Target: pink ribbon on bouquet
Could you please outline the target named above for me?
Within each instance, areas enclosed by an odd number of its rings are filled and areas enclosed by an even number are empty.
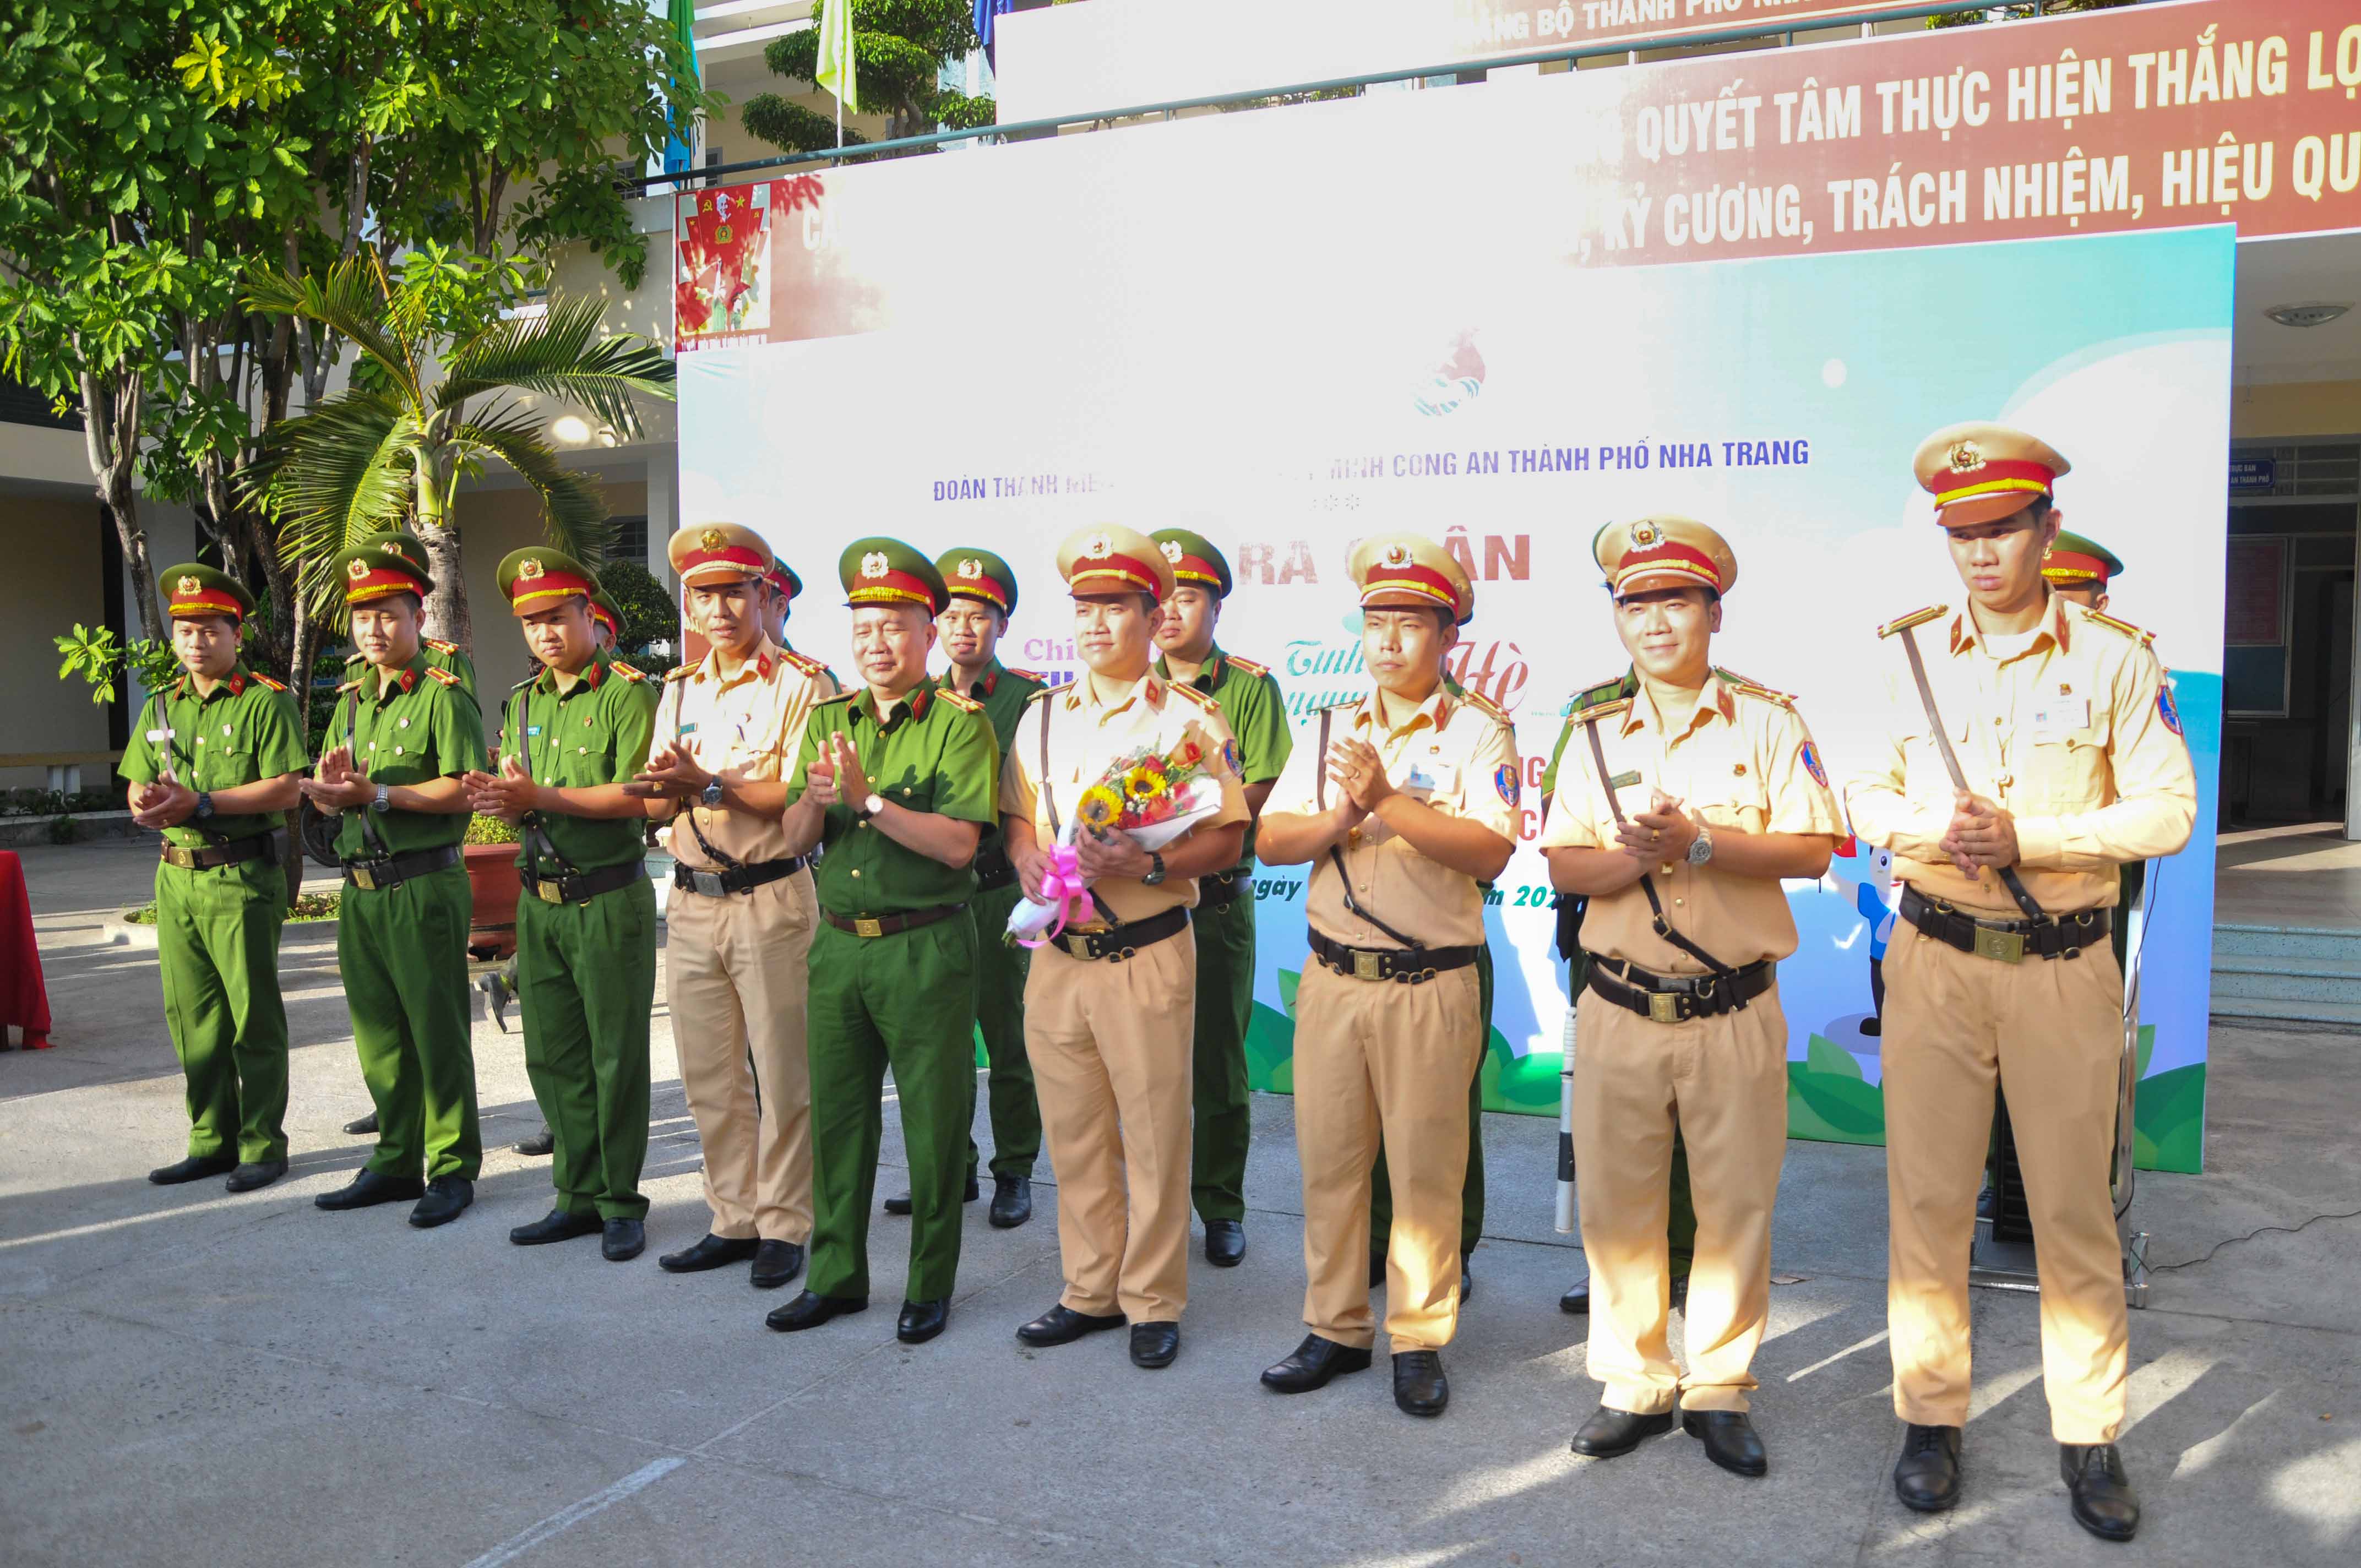
[[[1019,938],[1020,945],[1029,949],[1041,948],[1054,940],[1071,919],[1087,919],[1090,913],[1087,884],[1080,870],[1077,853],[1071,845],[1061,844],[1051,848],[1049,866],[1043,876],[1041,904],[1056,911],[1054,924],[1037,939]]]

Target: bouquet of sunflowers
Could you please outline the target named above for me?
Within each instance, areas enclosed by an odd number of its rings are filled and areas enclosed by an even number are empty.
[[[1191,723],[1170,751],[1138,750],[1116,759],[1096,782],[1084,790],[1062,826],[1048,881],[1050,904],[1021,900],[1009,916],[1008,935],[1028,946],[1040,946],[1069,922],[1093,918],[1087,879],[1081,873],[1073,848],[1076,834],[1086,829],[1103,837],[1122,831],[1148,851],[1159,850],[1221,809],[1223,781],[1235,773],[1233,757],[1198,724]]]

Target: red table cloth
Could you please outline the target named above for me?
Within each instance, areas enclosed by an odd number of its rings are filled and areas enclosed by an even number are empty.
[[[13,1025],[22,1030],[25,1049],[46,1048],[51,1022],[27,890],[19,857],[15,852],[0,850],[0,1026]]]

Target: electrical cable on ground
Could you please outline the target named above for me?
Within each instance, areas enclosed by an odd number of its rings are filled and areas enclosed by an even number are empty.
[[[2316,1214],[2292,1227],[2267,1225],[2241,1235],[2224,1239],[2200,1256],[2179,1263],[2153,1266],[2150,1273],[2159,1273],[2191,1267],[2208,1261],[2225,1247],[2274,1233],[2294,1234],[2321,1221],[2361,1218],[2361,1210]]]

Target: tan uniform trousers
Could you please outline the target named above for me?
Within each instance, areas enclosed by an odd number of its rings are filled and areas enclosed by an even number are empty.
[[[1073,1311],[1098,1317],[1122,1312],[1133,1321],[1178,1321],[1187,1300],[1196,951],[1191,929],[1186,929],[1121,961],[1080,959],[1052,944],[1033,952],[1026,988],[1025,1035],[1058,1193],[1059,1235],[1065,1285],[1060,1302]]]
[[[1469,1149],[1465,1086],[1476,1069],[1480,1041],[1479,981],[1473,966],[1444,972],[1419,985],[1364,981],[1336,974],[1315,959],[1306,965],[1298,989],[1293,1085],[1305,1212],[1305,1325],[1319,1336],[1356,1349],[1372,1346],[1374,1334],[1367,1269],[1373,1162],[1383,1136],[1393,1203],[1388,1257],[1386,1328],[1394,1352],[1442,1348],[1455,1337],[1460,1285],[1462,1189]]]
[[[2006,1093],[2036,1237],[2045,1385],[2057,1442],[2087,1445],[2114,1442],[2126,1409],[2127,1321],[2119,1239],[2109,1186],[2120,1071],[2122,980],[2111,949],[2103,942],[2074,958],[2007,964],[1960,951],[1905,927],[1898,930],[1884,966],[1887,992],[1883,1054],[1890,1211],[1889,1320],[1896,1412],[1905,1423],[1963,1426],[1971,1385],[1968,1277],[1977,1195],[1987,1151],[1996,1079]]]
[[[808,1244],[813,1224],[813,1179],[807,1029],[808,967],[818,908],[810,872],[807,870],[742,893],[711,896],[675,889],[667,914],[666,992],[686,1097],[702,1143],[705,1192],[716,1236]]]
[[[1745,1411],[1755,1382],[1750,1365],[1764,1334],[1768,1312],[1772,1215],[1785,1147],[1787,1109],[1786,1027],[1776,984],[1738,1012],[1664,1025],[1587,992],[1578,1002],[1573,1135],[1582,1241],[1590,1268],[1591,1303],[1587,1369],[1603,1383],[1606,1407],[1642,1414],[1668,1413],[1677,1402],[1689,1409]],[[1686,1376],[1680,1374],[1669,1350],[1669,1185],[1675,1128],[1686,1141],[1697,1223],[1686,1318]]]

